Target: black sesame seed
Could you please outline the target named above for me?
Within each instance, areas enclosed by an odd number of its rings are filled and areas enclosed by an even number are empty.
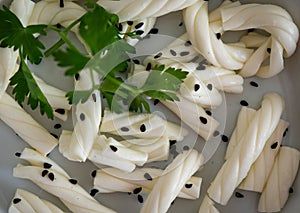
[[[249,31],[247,32],[253,32],[255,30],[252,28],[247,30]]]
[[[133,193],[129,192],[126,194],[130,195]]]
[[[212,116],[212,112],[208,110],[205,111],[207,115]]]
[[[251,80],[250,85],[254,87],[258,87],[259,86],[256,82],[252,81]]]
[[[145,124],[142,124],[140,127],[140,131],[143,132],[147,131],[146,130],[146,128]]]
[[[45,162],[43,165],[43,166],[45,169],[49,169],[53,166],[49,163]]]
[[[136,26],[135,24],[135,29],[137,29],[141,28],[144,24],[145,23],[142,22],[138,23]]]
[[[146,70],[149,71],[150,71],[152,67],[151,63],[148,63],[146,67]]]
[[[46,170],[43,170],[42,173],[42,177],[45,177],[48,173],[50,171]]]
[[[14,198],[13,200],[13,204],[16,204],[22,201],[21,200],[20,198]]]
[[[59,138],[58,135],[54,134],[55,133],[50,133],[50,136],[51,134],[54,138],[58,139]]]
[[[69,182],[72,184],[76,185],[78,182],[77,180],[73,179],[69,179]]]
[[[220,134],[219,131],[216,130],[213,134],[214,137],[216,137]]]
[[[149,181],[152,181],[153,180],[150,174],[149,173],[145,173],[144,176],[145,179]]]
[[[140,61],[136,59],[131,60],[136,64],[140,64]]]
[[[118,150],[118,148],[112,145],[110,145],[110,149],[114,152],[117,152]]]
[[[171,55],[176,56],[178,54],[173,50],[171,49],[170,51]]]
[[[81,74],[77,73],[75,75],[75,79],[77,82],[80,78],[80,75]]]
[[[153,57],[155,58],[153,59],[156,59],[162,56],[162,53],[161,52],[159,53]]]
[[[216,36],[218,40],[221,38],[221,33],[217,33]]]
[[[189,146],[185,145],[183,148],[183,150],[184,150],[186,151],[190,149]]]
[[[295,191],[294,190],[291,186],[289,189],[289,193],[291,194]]]
[[[127,23],[129,26],[133,25],[133,21],[127,21]]]
[[[200,116],[199,118],[201,122],[201,123],[206,124],[207,124],[208,121],[207,120],[205,117]]]
[[[95,171],[94,169],[91,173],[91,175],[94,179],[96,177],[97,173],[96,169]]]
[[[271,48],[267,48],[267,51],[270,55],[271,51]]]
[[[48,175],[48,178],[52,181],[54,181],[55,177],[53,173],[51,171]]]
[[[213,88],[212,84],[208,84],[207,87],[211,92]]]
[[[21,155],[21,153],[20,152],[16,152],[15,155],[16,157],[20,157]]]
[[[136,33],[137,35],[141,35],[145,33],[144,32],[143,30],[137,30]]]
[[[185,184],[185,188],[191,188],[193,185],[194,184]]]
[[[243,100],[241,100],[240,103],[242,106],[248,106],[249,105],[247,101]]]
[[[80,115],[80,120],[83,121],[85,120],[85,115],[86,114],[82,113]]]
[[[144,201],[143,196],[139,194],[137,198],[138,198],[138,202],[141,203],[145,202]]]
[[[195,84],[194,87],[194,91],[196,92],[200,89],[200,85],[199,84]]]
[[[64,7],[64,1],[62,0],[60,0],[59,6],[62,8]]]
[[[62,25],[59,23],[57,23],[56,26],[58,28],[62,28]]]
[[[122,127],[121,130],[121,131],[126,132],[130,131],[128,130],[130,129],[126,127]]]
[[[236,192],[235,195],[237,198],[244,198],[244,195],[238,192]]]
[[[63,126],[60,124],[55,124],[54,127],[55,129],[59,129]]]
[[[65,110],[63,109],[59,109],[61,108],[55,110],[55,112],[59,114],[63,114],[61,115],[65,114]]]
[[[93,197],[100,191],[97,189],[93,189],[90,191],[90,195]]]
[[[142,191],[142,187],[137,187],[139,188],[135,188],[133,191],[134,194],[138,194]]]
[[[186,41],[184,45],[187,47],[192,45],[191,41]]]
[[[96,102],[97,101],[96,94],[93,93],[92,96],[93,101]]]
[[[226,135],[222,135],[222,141],[224,142],[228,142],[229,140],[229,139]]]
[[[157,34],[158,33],[158,29],[157,28],[153,28],[148,32],[151,34]]]
[[[157,105],[160,101],[157,99],[154,100],[154,105]]]
[[[195,56],[190,62],[196,62],[199,58],[199,56]]]
[[[122,31],[123,30],[123,26],[120,22],[118,25],[119,26],[117,26],[119,31]]]
[[[186,56],[190,53],[188,51],[184,51],[180,53],[180,56]]]
[[[271,149],[276,149],[278,146],[278,142],[276,142],[271,145]]]
[[[171,146],[177,143],[177,141],[175,140],[169,140],[170,146]]]
[[[183,26],[183,22],[181,22],[180,21],[179,26]]]

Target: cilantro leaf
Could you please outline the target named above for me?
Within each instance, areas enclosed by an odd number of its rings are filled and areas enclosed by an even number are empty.
[[[45,27],[46,29],[48,25],[32,25],[24,27],[16,15],[10,11],[7,7],[3,6],[3,10],[0,10],[0,42],[1,40],[0,46],[3,47],[9,47],[9,48],[13,47],[14,50],[20,49],[22,53],[24,58],[28,57],[29,61],[33,63],[39,63],[43,55],[44,54],[40,51],[45,48],[43,44],[33,35],[37,33],[41,35],[46,35]]]
[[[150,107],[148,102],[144,99],[142,95],[139,95],[135,97],[130,104],[129,109],[131,111],[139,112],[137,111],[143,112],[145,108],[146,112],[150,112]]]
[[[90,59],[89,57],[85,56],[79,52],[76,51],[70,48],[67,48],[66,51],[58,50],[57,51],[53,53],[54,59],[54,60],[58,62],[58,66],[65,67],[70,67],[66,70],[65,75],[73,76],[82,70],[88,62]]]
[[[82,16],[81,21],[79,27],[79,32],[81,36],[85,42],[89,47],[93,55],[94,55],[101,50],[107,46],[115,42],[116,41],[120,40],[119,33],[117,26],[119,19],[117,15],[110,13],[100,6],[94,2],[94,7],[92,11],[88,11],[85,15]]]
[[[66,96],[69,102],[69,104],[77,104],[81,102],[82,103],[86,102],[91,95],[94,90],[92,89],[90,90],[81,90],[71,91],[66,94]]]
[[[30,105],[33,110],[40,106],[40,111],[42,115],[46,113],[47,117],[53,119],[54,116],[52,107],[51,106],[37,84],[23,58],[21,56],[21,62],[20,66],[18,70],[15,74],[10,80],[10,85],[15,86],[12,92],[19,104],[22,105],[22,104],[27,96],[28,100],[27,104]]]

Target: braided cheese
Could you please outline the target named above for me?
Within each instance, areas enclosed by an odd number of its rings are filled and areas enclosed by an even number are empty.
[[[248,172],[247,176],[239,186],[238,188],[240,189],[254,191],[262,193],[265,183],[266,183],[272,168],[276,156],[279,150],[282,141],[283,135],[287,128],[289,124],[285,121],[284,120],[280,120],[276,128],[266,143],[266,144],[262,152],[255,162],[251,167],[250,171]]]
[[[135,193],[138,189],[139,193],[150,193],[156,183],[158,179],[162,174],[163,170],[159,169],[149,168],[138,168],[133,171],[129,173],[113,168],[103,168],[105,169],[98,170],[94,179],[94,188],[99,190],[100,193],[125,192],[130,192]],[[192,176],[185,184],[178,195],[178,197],[188,199],[195,199],[199,198],[202,179],[203,178]]]
[[[42,167],[37,165],[30,165],[26,166],[22,165],[19,165],[13,169],[13,173],[14,177],[25,179],[29,179],[44,190],[56,196],[74,213],[78,212],[82,213],[95,212],[104,213],[115,212],[99,203],[77,183],[77,180],[71,178],[63,172],[61,172],[62,168],[58,170],[54,167],[47,165]],[[44,157],[40,155],[41,159]]]
[[[34,194],[25,190],[19,189],[17,189],[13,199],[11,205],[8,210],[8,213],[34,213],[38,212],[49,213],[63,213],[63,211],[53,204],[47,201],[40,198]]]
[[[236,187],[238,186],[247,175],[252,165],[260,155],[267,141],[277,126],[284,107],[284,103],[281,97],[275,93],[269,93],[264,96],[261,107],[256,113],[252,121],[240,142],[234,150],[231,156],[223,165],[208,190],[209,196],[215,201],[223,205],[227,204]]]
[[[203,156],[195,150],[185,151],[176,157],[171,164],[169,164],[157,181],[141,209],[141,213],[167,212],[167,211],[171,204],[178,195],[181,190],[184,186],[187,181],[200,167],[203,163]]]
[[[284,206],[287,201],[289,195],[289,191],[296,177],[298,171],[300,156],[300,152],[293,148],[284,146],[281,147],[277,156],[274,163],[272,170],[265,186],[261,195],[259,202],[258,211],[261,212],[279,212]]]
[[[13,129],[20,137],[32,147],[37,150],[41,153],[45,155],[51,152],[52,150],[58,143],[57,139],[52,136],[47,130],[38,123],[22,108],[20,106],[13,98],[8,95],[9,94],[4,93],[0,100],[0,119]]]
[[[128,21],[132,21],[152,17],[157,17],[165,15],[169,13],[181,10],[197,2],[197,0],[122,0],[118,1],[104,0],[100,0],[96,2],[107,10],[112,13],[117,14],[121,22]]]

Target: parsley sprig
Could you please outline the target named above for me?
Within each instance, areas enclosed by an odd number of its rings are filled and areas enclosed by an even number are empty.
[[[76,104],[80,102],[85,102],[90,96],[94,90],[100,90],[105,98],[111,110],[118,112],[124,111],[124,102],[129,103],[129,110],[136,111],[141,111],[145,110],[149,112],[150,107],[146,99],[172,100],[170,101],[178,100],[176,93],[188,73],[181,70],[162,66],[154,66],[145,83],[141,88],[137,88],[129,84],[120,76],[126,72],[128,67],[129,54],[135,53],[135,48],[130,45],[121,38],[121,34],[118,28],[119,20],[117,15],[110,13],[100,6],[95,3],[89,2],[91,9],[65,29],[61,29],[54,26],[46,25],[32,25],[24,27],[18,18],[6,6],[0,12],[0,26],[5,26],[0,28],[0,47],[11,47],[19,51],[20,59],[20,65],[19,69],[11,79],[10,84],[14,86],[13,93],[17,101],[22,104],[27,96],[29,106],[30,105],[33,110],[39,106],[42,114],[46,113],[49,118],[53,118],[53,110],[34,79],[26,63],[27,60],[32,63],[39,63],[42,58],[52,55],[57,62],[58,66],[66,68],[65,75],[74,76],[84,69],[90,70],[90,73],[96,72],[101,76],[102,81],[97,83],[93,82],[90,90],[78,91],[72,91],[66,94],[70,104]],[[45,46],[34,36],[37,34],[42,35],[46,35],[46,29],[56,31],[61,38],[54,45],[43,53]],[[88,53],[80,52],[67,37],[70,30],[79,24],[79,33],[89,51]],[[68,46],[64,49],[59,48],[64,44]],[[136,36],[133,32],[125,36]]]

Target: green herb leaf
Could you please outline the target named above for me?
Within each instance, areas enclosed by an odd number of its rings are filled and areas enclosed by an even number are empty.
[[[71,91],[66,94],[66,96],[69,102],[69,104],[75,104],[82,103],[86,102],[91,95],[94,90],[92,89],[90,90],[81,90]]]
[[[85,56],[79,52],[72,50],[74,49],[67,48],[66,51],[59,50],[53,53],[54,59],[58,62],[58,66],[63,67],[70,67],[66,70],[65,75],[67,75],[72,76],[78,73],[83,69],[90,59],[89,57]]]
[[[48,25],[32,25],[24,27],[16,15],[10,11],[7,7],[3,6],[3,10],[0,10],[0,42],[1,40],[0,46],[3,47],[9,47],[9,48],[13,47],[14,50],[20,49],[22,53],[24,58],[28,57],[29,61],[33,63],[39,63],[43,55],[44,54],[40,51],[45,48],[43,44],[36,38],[35,38],[34,34],[46,35],[45,27],[46,29]]]
[[[40,111],[42,115],[46,113],[48,117],[48,118],[53,119],[54,116],[52,107],[51,106],[42,92],[36,82],[32,75],[23,58],[21,56],[21,62],[20,66],[18,70],[15,74],[10,80],[10,85],[15,86],[12,92],[15,97],[15,98],[20,105],[22,105],[26,97],[28,97],[28,101],[27,104],[30,105],[33,110],[40,106]]]
[[[142,95],[139,95],[135,97],[130,104],[129,110],[132,111],[139,112],[137,111],[143,112],[145,110],[146,112],[150,112],[150,108],[149,104],[144,98]]]

